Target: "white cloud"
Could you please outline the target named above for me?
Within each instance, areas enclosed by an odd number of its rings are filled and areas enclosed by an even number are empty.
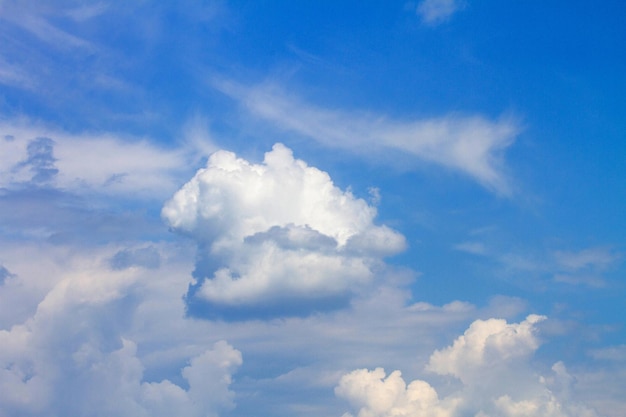
[[[404,250],[404,237],[387,227],[374,225],[375,208],[334,185],[328,174],[294,158],[290,149],[278,143],[266,154],[262,164],[253,164],[225,151],[219,151],[211,155],[206,168],[202,169],[165,204],[162,213],[164,218],[174,230],[190,236],[199,243],[200,265],[209,262],[214,268],[197,267],[198,279],[209,278],[202,283],[199,295],[208,301],[230,305],[247,305],[276,300],[283,297],[305,299],[345,295],[357,287],[372,281],[375,269],[380,265],[380,258]]]
[[[38,38],[42,41],[56,48],[61,49],[84,48],[88,50],[92,48],[91,44],[87,41],[64,30],[50,23],[47,18],[56,13],[54,7],[32,7],[35,5],[27,5],[24,8],[23,2],[7,1],[2,6],[1,20],[8,21],[22,28]]]
[[[508,324],[505,320],[499,319],[479,320],[474,322],[463,335],[456,339],[453,345],[445,349],[434,352],[427,366],[429,370],[442,375],[452,375],[464,381],[468,382],[481,374],[482,369],[487,365],[493,366],[526,356],[535,351],[539,344],[534,333],[536,324],[546,318],[542,316],[532,315],[520,323]]]
[[[40,254],[36,265],[27,265],[33,248],[22,247],[23,254],[12,259],[14,272],[11,285],[0,285],[0,299],[26,291],[39,300],[24,319],[14,318],[14,322],[0,329],[0,415],[19,415],[170,416],[199,417],[214,416],[234,406],[234,394],[229,388],[232,382],[231,376],[242,363],[241,353],[224,341],[194,341],[193,348],[177,349],[177,354],[187,364],[165,363],[168,367],[179,366],[165,378],[145,378],[148,361],[144,358],[169,349],[165,344],[150,344],[150,337],[165,337],[187,347],[189,333],[168,332],[172,328],[185,329],[186,322],[182,315],[180,294],[186,282],[172,281],[173,271],[169,268],[157,272],[137,264],[123,269],[109,269],[108,262],[114,253],[121,253],[119,246],[80,252],[52,247]],[[172,248],[159,247],[160,255],[165,258]],[[3,302],[0,317],[5,318],[8,307]],[[36,284],[48,286],[42,292]],[[133,254],[141,248],[128,248]],[[180,292],[169,289],[173,284]]]
[[[435,25],[443,22],[447,20],[455,13],[465,7],[465,2],[462,0],[422,0],[417,7],[417,13],[422,19],[424,23],[431,25]]]
[[[440,402],[437,393],[428,383],[418,380],[412,382],[407,386],[401,375],[401,371],[395,371],[386,376],[383,368],[377,368],[371,372],[366,369],[356,370],[342,377],[340,382],[335,391],[336,395],[347,399],[353,407],[359,410],[358,417],[399,416],[405,416],[418,415],[426,417],[433,416],[447,416],[451,415]],[[344,417],[350,416],[345,413]]]
[[[0,362],[6,389],[0,391],[0,415],[42,415],[45,411],[50,415],[86,415],[88,410],[102,409],[102,415],[166,416],[175,409],[180,416],[197,416],[197,410],[203,408],[206,415],[228,409],[236,399],[237,407],[233,415],[249,415],[251,409],[266,415],[341,415],[342,406],[327,397],[347,369],[382,366],[388,369],[402,369],[405,375],[419,375],[433,350],[449,341],[475,317],[516,316],[526,308],[522,305],[510,312],[515,300],[496,300],[484,309],[459,301],[442,306],[425,303],[410,304],[410,293],[394,287],[403,279],[396,270],[382,278],[386,285],[353,299],[350,307],[325,314],[269,320],[230,322],[188,319],[184,317],[184,302],[181,297],[189,282],[189,271],[194,267],[191,246],[152,243],[150,253],[144,253],[145,243],[89,248],[66,247],[41,244],[15,245],[5,243],[0,248],[2,263],[11,275],[0,288]],[[443,388],[431,382],[442,407],[455,398],[448,395],[453,383]],[[523,374],[506,374],[509,388],[516,381],[538,381]],[[504,334],[520,325],[504,326],[489,324],[491,334]],[[237,353],[218,340],[225,340],[243,354],[245,365],[232,376],[239,362]],[[209,379],[194,385],[207,390],[193,391],[194,372]],[[518,356],[520,367],[531,367],[527,356]],[[158,252],[160,265],[154,269],[153,250]],[[16,315],[15,308],[26,303],[30,307]],[[124,262],[111,262],[122,252]],[[426,384],[416,384],[424,392],[429,391]],[[514,403],[524,398],[509,394]],[[597,388],[611,378],[596,381]],[[611,394],[613,400],[620,404],[619,395]]]
[[[469,176],[487,188],[502,194],[510,193],[510,185],[503,172],[503,153],[513,142],[520,128],[515,121],[506,117],[493,121],[479,115],[462,116],[453,114],[441,117],[409,121],[396,121],[377,114],[353,113],[337,110],[330,110],[312,106],[286,94],[274,86],[264,85],[248,88],[226,81],[218,81],[214,84],[224,93],[240,101],[253,114],[274,124],[280,128],[293,131],[313,139],[326,146],[346,149],[352,152],[374,158],[379,158],[386,155],[409,155],[420,160],[441,165]],[[392,163],[396,163],[397,158],[391,158]]]
[[[432,371],[441,375],[453,375],[462,381],[461,387],[442,396],[427,381],[415,380],[407,384],[402,377],[400,371],[395,371],[387,375],[381,367],[374,370],[359,369],[344,375],[335,389],[336,395],[346,399],[357,412],[357,417],[384,417],[401,416],[450,417],[459,415],[516,417],[527,416],[575,417],[589,417],[597,415],[592,409],[576,403],[569,395],[573,380],[561,362],[555,363],[550,374],[544,377],[532,371],[528,359],[538,346],[538,342],[534,334],[535,324],[542,320],[542,316],[531,315],[521,323],[508,324],[503,320],[477,320],[448,348],[434,352],[427,366]],[[513,366],[517,360],[520,366]],[[344,417],[353,416],[347,412]]]

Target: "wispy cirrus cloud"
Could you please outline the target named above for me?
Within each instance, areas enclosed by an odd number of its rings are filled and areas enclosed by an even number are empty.
[[[433,163],[466,175],[498,194],[507,195],[511,193],[511,184],[505,173],[504,152],[512,144],[520,130],[520,124],[512,117],[502,117],[496,120],[491,120],[481,115],[469,115],[449,114],[444,116],[407,121],[395,120],[379,114],[326,109],[305,102],[274,85],[268,84],[247,87],[227,80],[218,80],[214,84],[221,91],[240,102],[249,112],[281,129],[291,131],[310,138],[325,146],[343,149],[372,158],[393,154],[409,155],[419,161]]]
[[[555,275],[554,279],[558,282],[576,285],[585,285],[589,287],[601,288],[606,286],[607,283],[604,277],[605,273],[618,263],[621,258],[620,254],[606,247],[592,247],[577,251],[556,251],[553,255],[559,270]]]

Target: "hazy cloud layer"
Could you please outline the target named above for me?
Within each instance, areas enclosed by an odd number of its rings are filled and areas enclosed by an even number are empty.
[[[325,109],[304,102],[272,85],[262,85],[249,88],[224,80],[215,82],[216,87],[228,95],[237,99],[253,114],[274,124],[279,128],[289,130],[311,138],[326,146],[341,148],[373,158],[379,158],[385,154],[408,154],[419,160],[437,164],[469,176],[484,186],[496,192],[505,194],[510,192],[510,185],[503,170],[503,152],[513,143],[520,128],[514,119],[503,117],[498,120],[490,120],[480,115],[448,115],[411,121],[394,120],[379,114]]]
[[[73,192],[95,192],[113,195],[127,194],[136,197],[164,197],[175,190],[178,175],[185,172],[196,157],[196,144],[190,144],[187,148],[183,146],[173,149],[160,148],[145,140],[128,141],[113,135],[71,134],[59,131],[55,132],[43,127],[26,126],[19,122],[0,124],[0,187],[11,189],[28,185],[43,185]]]
[[[280,301],[287,304],[291,301],[345,296],[374,279],[374,270],[381,266],[381,257],[394,254],[404,249],[404,237],[386,226],[377,226],[373,222],[377,210],[352,194],[336,187],[328,174],[294,158],[290,149],[278,143],[266,154],[262,164],[253,164],[227,151],[216,152],[210,158],[206,168],[202,169],[165,204],[162,214],[173,230],[192,237],[198,244],[199,258],[195,273],[200,286],[196,295],[213,303],[234,306],[246,306]]]

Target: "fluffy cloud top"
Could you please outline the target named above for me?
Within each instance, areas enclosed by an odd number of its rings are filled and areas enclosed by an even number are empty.
[[[531,315],[520,323],[508,324],[505,320],[499,319],[480,320],[473,322],[464,334],[455,340],[454,344],[446,349],[434,351],[427,366],[429,370],[442,375],[452,375],[466,382],[475,377],[481,375],[481,370],[485,365],[493,366],[504,363],[509,367],[512,360],[530,355],[539,345],[538,341],[535,336],[535,324],[545,319],[545,316]]]
[[[26,290],[34,296],[33,284],[49,286],[26,319],[7,326],[5,322],[0,323],[0,416],[129,416],[151,417],[176,415],[186,417],[214,417],[234,406],[234,393],[230,390],[231,376],[242,363],[242,354],[224,341],[197,344],[192,350],[180,352],[186,364],[168,363],[176,368],[166,377],[146,377],[146,356],[162,352],[165,347],[152,345],[141,332],[132,329],[135,319],[143,332],[165,333],[168,327],[181,328],[185,323],[181,311],[177,314],[167,310],[171,298],[180,300],[179,293],[168,291],[172,273],[159,273],[140,265],[122,269],[108,267],[114,247],[79,255],[74,253],[62,255],[62,271],[48,265],[36,267],[43,274],[32,276],[13,273],[11,285],[0,286],[0,295],[18,297]],[[160,327],[147,330],[145,324],[157,320]],[[185,336],[169,332],[169,340],[180,339]],[[139,253],[140,249],[129,249],[129,253]],[[156,303],[161,310],[149,308]]]
[[[417,415],[427,417],[451,417],[460,415],[513,417],[530,416],[570,417],[591,417],[597,415],[592,410],[577,404],[568,397],[569,386],[574,382],[561,362],[555,364],[550,375],[544,377],[532,371],[528,358],[538,348],[538,341],[535,335],[535,325],[546,317],[531,315],[520,323],[509,324],[503,320],[477,320],[449,347],[434,352],[426,368],[440,375],[453,375],[461,380],[462,386],[456,391],[441,397],[433,386],[422,380],[414,380],[407,385],[398,370],[387,375],[381,367],[374,370],[360,369],[344,375],[335,390],[336,395],[346,399],[358,413],[358,417],[408,417]],[[352,417],[347,412],[343,417]]]
[[[161,214],[172,229],[190,236],[199,243],[199,258],[195,275],[202,281],[198,295],[210,302],[234,306],[270,303],[280,298],[305,299],[342,296],[373,279],[373,271],[380,263],[381,257],[394,254],[404,249],[405,237],[385,226],[378,226],[373,223],[377,211],[374,207],[335,186],[328,174],[293,157],[291,150],[277,143],[266,155],[262,164],[252,164],[230,152],[219,151],[211,155],[206,168],[202,169],[165,204]]]

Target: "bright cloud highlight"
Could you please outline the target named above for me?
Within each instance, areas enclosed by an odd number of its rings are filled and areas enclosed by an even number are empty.
[[[198,296],[213,303],[235,306],[271,303],[285,298],[306,299],[345,296],[356,288],[371,282],[383,256],[392,255],[404,249],[404,237],[386,226],[377,226],[373,222],[377,210],[352,194],[336,187],[328,174],[293,157],[291,150],[277,143],[260,164],[252,164],[230,152],[218,151],[211,156],[206,168],[202,169],[165,204],[161,215],[174,230],[192,237],[198,243],[199,257],[195,275],[201,281]]]

